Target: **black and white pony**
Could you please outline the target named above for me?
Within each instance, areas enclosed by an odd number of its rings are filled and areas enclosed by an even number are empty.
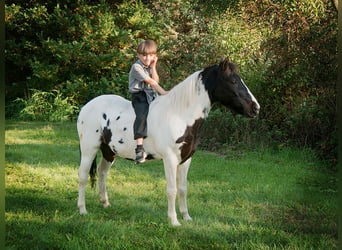
[[[213,103],[218,102],[230,108],[233,112],[241,114],[247,117],[254,117],[258,114],[260,106],[257,101],[238,74],[235,65],[225,58],[219,65],[215,65],[194,73],[170,90],[167,95],[157,97],[151,104],[148,117],[148,135],[144,142],[144,147],[148,158],[159,159],[163,160],[167,184],[166,190],[168,201],[168,217],[174,226],[180,225],[177,216],[175,205],[177,192],[179,196],[179,209],[184,220],[191,220],[187,206],[187,175],[192,156],[198,145],[198,133],[203,121],[207,117]],[[135,117],[131,102],[119,96],[113,95],[101,95],[88,102],[81,110],[77,122],[77,128],[80,141],[81,159],[79,170],[79,187],[78,206],[81,214],[87,214],[85,202],[85,188],[89,173],[92,178],[96,173],[96,155],[99,149],[102,151],[102,158],[98,170],[98,185],[101,202],[105,208],[110,205],[106,188],[106,179],[108,171],[117,156],[129,159],[135,159],[135,141],[133,137],[133,124]]]

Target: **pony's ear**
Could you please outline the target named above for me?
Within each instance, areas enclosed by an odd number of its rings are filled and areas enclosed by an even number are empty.
[[[227,57],[221,56],[220,59],[220,63],[224,62],[225,61],[229,61],[229,58]]]
[[[236,71],[237,70],[235,65],[231,62],[230,61],[228,57],[222,59],[219,65],[220,70],[226,74],[229,75]]]
[[[220,63],[219,62],[219,66],[221,70],[222,71],[224,71],[222,72],[226,71],[227,68],[230,62],[228,57],[222,57]]]

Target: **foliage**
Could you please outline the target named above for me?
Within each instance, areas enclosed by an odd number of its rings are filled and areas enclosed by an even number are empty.
[[[272,146],[279,137],[275,139],[274,135],[278,132],[272,130],[266,122],[265,120],[257,119],[246,119],[239,115],[235,115],[235,116],[226,110],[220,109],[215,109],[210,113],[208,118],[201,129],[201,139],[200,146],[205,149],[212,151],[224,153],[230,150],[250,150]],[[279,141],[274,146],[281,143]]]
[[[48,91],[58,89],[66,96],[73,94],[74,87],[67,86],[75,84],[81,93],[90,91],[88,85],[94,90],[86,96],[78,95],[78,103],[82,104],[100,93],[107,93],[119,90],[118,94],[126,94],[122,87],[126,90],[127,78],[123,77],[128,71],[134,56],[132,47],[138,42],[133,39],[137,34],[134,30],[141,29],[141,19],[123,15],[114,16],[112,7],[103,2],[95,5],[82,4],[70,9],[67,5],[61,6],[57,4],[50,14],[44,6],[24,9],[14,4],[6,6],[6,19],[8,26],[7,51],[14,50],[18,53],[8,53],[7,62],[10,66],[8,70],[8,84],[6,89],[9,99],[12,95],[30,98],[29,89],[33,88]],[[135,5],[129,5],[133,15],[142,8],[140,3]],[[13,74],[18,67],[22,68],[23,74]],[[33,29],[35,23],[41,31],[36,33]],[[23,88],[24,93],[17,93],[18,86]],[[22,22],[20,30],[17,27],[17,22]],[[24,37],[24,41],[16,40],[20,37]],[[144,21],[149,15],[143,15]],[[121,6],[119,13],[125,8]],[[34,22],[37,18],[39,25]],[[19,56],[23,57],[18,63]],[[31,29],[25,29],[26,25]],[[79,84],[80,80],[84,85]],[[97,84],[100,80],[102,84]]]
[[[63,98],[61,93],[59,91],[49,92],[39,91],[37,89],[29,100],[18,98],[16,102],[22,103],[24,107],[19,114],[18,118],[23,120],[46,121],[63,121],[72,120],[76,113],[78,113],[79,108],[71,97]]]
[[[6,231],[5,239],[6,249],[252,249],[337,249],[337,198],[336,175],[322,171],[323,168],[311,150],[284,148],[280,150],[260,149],[253,152],[244,151],[242,156],[231,156],[223,157],[216,154],[198,151],[194,155],[189,173],[188,196],[188,206],[194,221],[184,222],[180,228],[171,227],[166,218],[167,200],[165,194],[165,178],[161,161],[146,162],[142,168],[124,159],[118,159],[108,175],[107,190],[112,206],[104,209],[98,201],[98,190],[87,188],[88,215],[84,216],[79,215],[77,207],[77,172],[79,155],[77,135],[74,122],[27,122],[7,121],[6,126],[5,146],[6,158],[6,209],[5,213]]]
[[[80,107],[95,96],[102,94],[113,93],[128,97],[127,85],[129,68],[135,59],[135,48],[142,39],[153,39],[157,41],[159,48],[158,72],[163,86],[169,89],[193,72],[218,62],[222,56],[228,56],[239,65],[241,75],[261,104],[261,112],[257,122],[260,126],[241,127],[234,125],[235,119],[221,119],[246,138],[253,133],[248,130],[262,128],[269,138],[277,138],[281,143],[290,143],[303,147],[308,146],[319,150],[322,156],[334,163],[336,159],[336,98],[337,58],[337,12],[330,0],[302,0],[272,0],[207,1],[189,0],[154,1],[112,0],[107,1],[65,0],[52,1],[34,0],[26,2],[12,0],[6,2],[5,8],[6,40],[5,48],[6,78],[6,117],[12,118],[24,108],[23,102],[14,102],[18,97],[29,102],[33,95],[32,89],[48,92],[59,91],[63,98],[72,98],[73,104]],[[233,143],[232,139],[227,138],[222,143]],[[207,126],[214,126],[209,119]],[[243,120],[237,117],[238,124]],[[250,120],[249,125],[255,122]]]
[[[336,88],[337,46],[337,25],[336,21],[337,13],[332,8],[329,1],[275,1],[274,5],[267,0],[260,1],[250,1],[249,5],[245,6],[245,13],[241,16],[247,20],[256,19],[273,32],[273,36],[263,42],[261,48],[270,64],[265,75],[268,81],[263,82],[263,89],[266,93],[267,101],[264,106],[267,110],[274,110],[274,105],[281,106],[287,111],[291,111],[299,105],[301,105],[309,98],[327,93],[329,105],[331,101],[335,99],[333,92],[330,92]],[[279,112],[277,117],[273,118],[275,121],[283,119],[283,113]],[[273,117],[267,116],[268,120]],[[264,16],[269,16],[265,20]]]
[[[283,131],[285,136],[297,145],[324,149],[329,143],[330,153],[325,150],[320,152],[334,164],[336,160],[336,152],[337,142],[335,133],[336,129],[336,91],[337,69],[337,13],[332,6],[332,2],[327,0],[321,1],[276,1],[263,0],[259,1],[247,1],[242,4],[243,13],[242,17],[252,24],[251,20],[259,22],[262,27],[267,27],[274,34],[262,43],[261,50],[265,55],[269,65],[264,74],[264,81],[259,81],[260,89],[263,94],[263,101],[261,105],[265,111],[261,115],[275,126],[279,127]]]

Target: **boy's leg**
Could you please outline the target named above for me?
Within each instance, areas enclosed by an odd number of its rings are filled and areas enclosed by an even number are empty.
[[[143,92],[141,92],[137,94],[134,94],[132,99],[132,103],[136,116],[136,118],[134,124],[134,140],[135,138],[137,144],[136,153],[136,163],[141,163],[145,161],[146,154],[145,154],[143,146],[143,140],[147,135],[147,117],[149,109],[149,104],[147,103],[146,94]]]
[[[133,129],[134,129],[134,138],[135,140],[140,139],[144,139],[147,135],[147,118],[149,109],[149,105],[147,102],[146,96],[145,92],[140,92],[138,93],[133,95],[132,103],[136,116]],[[139,141],[140,144],[143,141]]]
[[[143,140],[145,139],[141,138],[137,138],[136,140],[136,144],[139,145],[143,145]]]

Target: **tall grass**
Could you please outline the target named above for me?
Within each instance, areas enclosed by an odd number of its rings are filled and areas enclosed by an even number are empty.
[[[167,204],[165,190],[165,180],[161,160],[137,165],[120,158],[111,170],[107,180],[110,199],[112,206],[106,209],[101,208],[97,192],[88,185],[86,199],[89,215],[80,216],[77,209],[77,172],[79,160],[78,142],[74,123],[61,123],[17,122],[11,121],[6,123],[6,214],[6,249],[13,249],[333,249],[337,249],[336,177],[330,173],[322,172],[322,168],[311,151],[286,148],[279,151],[265,150],[222,156],[202,151],[196,152],[189,172],[188,197],[190,214],[193,218],[193,222],[183,222],[181,227],[172,227],[167,220]]]

